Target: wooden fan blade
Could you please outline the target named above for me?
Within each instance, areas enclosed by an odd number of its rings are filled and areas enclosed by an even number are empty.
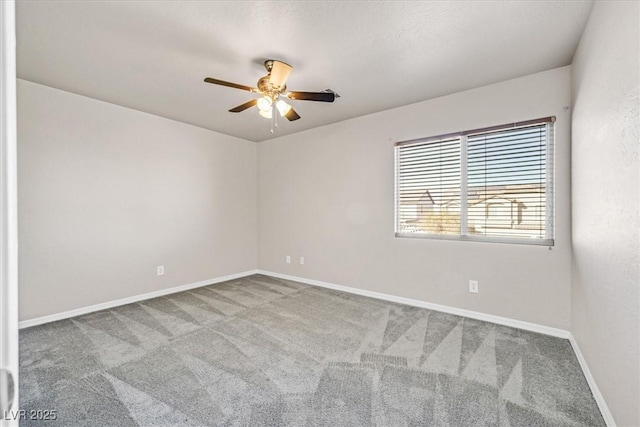
[[[299,119],[302,117],[292,108],[290,108],[288,112],[285,114],[285,118],[286,118],[290,121],[294,121]]]
[[[292,71],[292,66],[280,61],[274,60],[273,63],[272,69],[270,73],[270,77],[269,82],[276,88],[284,88],[286,81],[291,73]]]
[[[247,86],[234,83],[220,80],[208,77],[204,79],[205,82],[220,85],[229,87],[248,91],[253,92],[258,92],[257,88],[254,88]]]
[[[294,100],[322,101],[323,102],[335,102],[335,93],[329,92],[297,92],[293,91],[287,93],[286,96],[291,99]]]
[[[245,110],[256,105],[257,103],[257,99],[253,99],[249,101],[229,110],[229,112],[237,113]]]

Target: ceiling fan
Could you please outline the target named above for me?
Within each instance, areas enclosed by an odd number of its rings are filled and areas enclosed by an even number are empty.
[[[244,90],[262,95],[257,99],[253,99],[229,110],[235,114],[257,105],[261,116],[272,119],[272,127],[277,126],[276,111],[291,122],[297,120],[302,117],[287,103],[283,99],[329,102],[334,102],[339,95],[329,89],[322,92],[304,92],[294,91],[286,92],[286,82],[292,71],[292,66],[281,61],[275,60],[265,60],[264,65],[268,74],[258,80],[257,87],[251,87],[221,80],[208,77],[204,79],[205,82],[234,88]]]

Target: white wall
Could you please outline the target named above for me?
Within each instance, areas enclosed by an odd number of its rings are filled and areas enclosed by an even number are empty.
[[[596,381],[618,425],[640,426],[640,315],[640,262],[639,233],[640,226],[639,195],[640,166],[638,152],[640,138],[639,83],[640,78],[639,55],[639,23],[640,8],[638,2],[597,2],[594,8],[575,57],[572,69],[573,100],[572,155],[572,190],[573,264],[572,287],[572,331]]]
[[[346,121],[260,143],[258,147],[258,265],[260,269],[457,307],[568,330],[570,321],[569,114],[562,108],[570,104],[570,69],[565,67],[541,73]],[[556,115],[556,191],[556,246],[551,250],[540,246],[394,238],[394,142],[534,118]],[[479,280],[480,294],[469,294],[467,284],[470,279]],[[285,264],[285,255],[293,256],[293,264]],[[298,265],[298,256],[305,256],[305,265]]]
[[[256,269],[257,221],[256,144],[247,141],[25,81],[18,81],[20,319],[24,320],[245,271]],[[157,265],[165,265],[166,275],[159,277],[155,274]]]

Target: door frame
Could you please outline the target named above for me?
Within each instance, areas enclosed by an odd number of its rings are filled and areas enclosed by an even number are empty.
[[[9,410],[15,414],[18,410],[18,239],[17,212],[17,137],[16,62],[15,0],[1,0],[0,5],[0,367],[9,370],[13,376],[13,402]],[[0,427],[18,425],[16,418],[0,412]],[[0,390],[0,397],[8,398],[6,390]]]

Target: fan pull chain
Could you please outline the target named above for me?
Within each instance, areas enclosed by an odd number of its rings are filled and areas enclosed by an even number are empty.
[[[275,131],[275,128],[277,128],[277,117],[276,104],[274,101],[272,104],[272,110],[271,125],[271,129],[270,131],[273,135]]]
[[[278,116],[278,111],[276,105],[277,104],[275,100],[272,105],[272,115],[274,123],[275,128],[279,127],[278,126],[277,118]]]

